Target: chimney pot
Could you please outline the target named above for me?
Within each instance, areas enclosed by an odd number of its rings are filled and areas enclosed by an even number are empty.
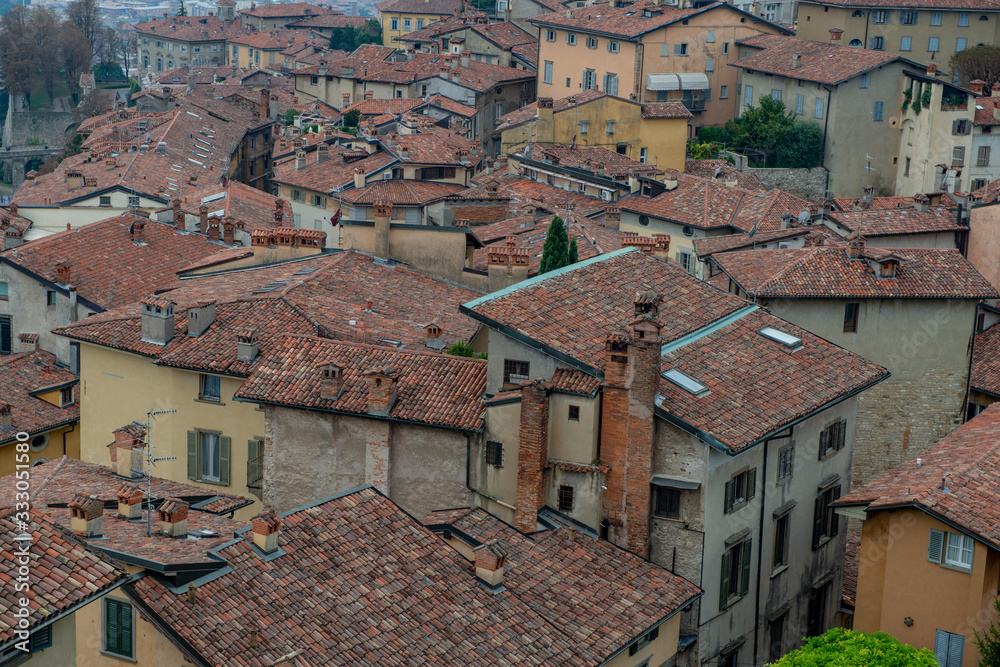
[[[444,342],[442,336],[442,330],[438,322],[436,320],[425,326],[426,336],[426,344],[428,348],[439,350],[444,349]]]
[[[969,89],[978,96],[982,96],[986,82],[980,79],[976,79],[969,82]]]
[[[368,406],[367,411],[370,415],[388,417],[396,401],[396,392],[399,376],[393,367],[383,369],[366,371],[363,375],[368,388]]]
[[[102,532],[102,519],[104,507],[103,502],[94,495],[77,494],[69,504],[71,512],[71,528],[73,532],[83,537],[100,537]]]
[[[21,333],[18,337],[20,345],[20,352],[32,352],[38,350],[38,343],[39,335],[36,333]]]
[[[474,550],[476,578],[495,593],[504,591],[503,582],[504,570],[507,553],[505,549],[498,540],[494,539],[481,545]]]
[[[246,329],[237,333],[237,360],[241,362],[250,363],[256,359],[259,353],[259,335],[257,331],[252,329]]]
[[[189,504],[182,500],[175,498],[165,498],[156,510],[159,520],[161,533],[170,537],[187,537],[187,531],[189,508]]]
[[[143,494],[141,490],[138,486],[128,483],[121,484],[116,492],[116,497],[118,501],[118,514],[121,518],[130,519],[140,519],[142,514],[142,506]]]
[[[278,549],[278,539],[282,522],[273,509],[266,509],[251,520],[253,535],[253,543],[262,551],[267,554],[272,553]]]

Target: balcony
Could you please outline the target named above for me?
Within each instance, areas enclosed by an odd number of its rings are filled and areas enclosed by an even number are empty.
[[[263,452],[256,457],[248,460],[247,465],[247,487],[257,498],[262,498],[263,480]]]

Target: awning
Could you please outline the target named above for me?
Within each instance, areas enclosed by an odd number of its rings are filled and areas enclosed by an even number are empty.
[[[679,90],[702,90],[710,88],[708,77],[703,73],[656,73],[647,75],[646,89],[654,91]]]
[[[700,488],[700,482],[677,479],[664,476],[653,476],[651,479],[651,484],[656,486],[686,490],[694,490]]]

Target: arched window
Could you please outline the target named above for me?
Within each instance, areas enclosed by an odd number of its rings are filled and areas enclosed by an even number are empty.
[[[849,42],[849,46],[852,47],[862,47],[862,41],[858,39],[854,39]]]

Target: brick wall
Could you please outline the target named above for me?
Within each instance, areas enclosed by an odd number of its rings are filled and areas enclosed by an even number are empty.
[[[633,327],[635,335],[631,358],[631,373],[632,377],[628,416],[629,421],[626,463],[626,510],[627,550],[646,558],[648,551],[650,495],[650,481],[655,425],[654,408],[660,369],[659,325],[652,319],[637,322]]]
[[[387,496],[390,494],[389,484],[390,474],[390,423],[386,421],[368,419],[366,423],[365,481]]]
[[[548,457],[548,419],[549,402],[547,391],[541,381],[523,385],[520,419],[519,444],[517,468],[517,483],[515,521],[515,527],[524,532],[531,532],[537,529],[537,513],[544,503],[544,467]]]
[[[505,220],[509,217],[508,200],[498,202],[490,202],[482,204],[469,204],[457,205],[452,208],[453,216],[451,223],[455,220],[468,220],[470,226],[483,225]]]

